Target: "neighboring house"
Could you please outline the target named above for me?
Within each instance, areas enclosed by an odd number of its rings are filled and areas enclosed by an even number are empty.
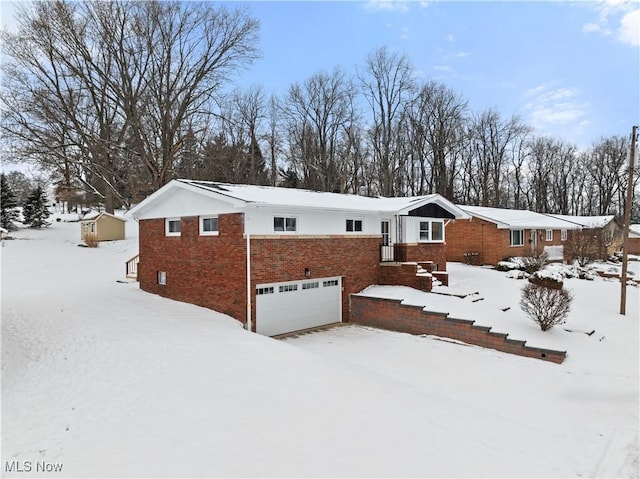
[[[508,257],[529,256],[546,251],[551,261],[561,261],[568,260],[566,244],[569,230],[581,229],[579,225],[568,221],[525,210],[519,210],[457,205],[472,217],[468,220],[456,220],[449,225],[446,253],[447,261],[494,265]]]
[[[631,224],[629,230],[629,236],[627,241],[628,249],[628,253],[635,255],[640,255],[640,224]]]
[[[94,236],[99,241],[121,240],[125,239],[125,224],[127,220],[124,218],[103,212],[94,216],[81,220],[81,239],[85,241],[88,236]]]
[[[577,224],[581,227],[580,233],[573,232],[569,234],[569,242],[572,243],[572,234],[578,234],[593,242],[595,259],[606,259],[621,250],[623,241],[623,229],[613,215],[599,216],[577,216],[549,214],[552,217]]]
[[[377,198],[293,189],[186,180],[173,180],[132,209],[129,215],[139,220],[139,261],[137,273],[142,290],[206,307],[228,314],[260,334],[273,335],[349,320],[349,296],[373,284],[405,284],[429,291],[433,274],[446,280],[445,227],[451,220],[469,217],[463,211],[440,195],[405,198]],[[425,272],[414,262],[424,262]]]

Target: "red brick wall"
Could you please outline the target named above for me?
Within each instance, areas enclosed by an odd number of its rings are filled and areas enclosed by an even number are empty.
[[[199,217],[183,217],[181,223],[181,236],[165,236],[165,219],[140,220],[139,232],[140,263],[138,267],[140,286],[143,290],[174,299],[213,309],[244,321],[246,314],[246,252],[243,237],[243,214],[229,214],[219,216],[219,236],[203,236],[199,234]],[[157,271],[165,271],[167,276],[167,285],[158,285],[157,278]]]
[[[628,241],[628,252],[629,254],[640,255],[640,238],[629,238]]]
[[[432,277],[428,276],[417,276],[418,265],[407,263],[385,263],[380,265],[380,284],[385,285],[395,285],[408,286],[420,290],[428,292],[432,290]]]
[[[252,285],[264,283],[301,280],[305,278],[305,267],[310,270],[311,278],[341,276],[343,284],[343,321],[349,321],[349,295],[360,291],[370,285],[380,283],[380,249],[381,239],[376,237],[338,237],[326,238],[282,237],[262,237],[251,240]],[[252,301],[253,307],[253,316],[255,319],[255,287]]]
[[[524,341],[508,339],[507,334],[491,332],[489,327],[475,326],[473,321],[449,318],[448,314],[424,311],[422,307],[402,305],[400,300],[376,298],[352,295],[350,299],[351,311],[351,321],[355,323],[378,328],[415,334],[424,334],[450,338],[479,346],[517,355],[545,360],[561,364],[566,356],[566,352],[550,350],[526,346]]]
[[[508,257],[527,256],[531,255],[532,249],[530,244],[531,230],[524,230],[524,246],[510,246],[510,231],[506,229],[500,229],[493,223],[475,217],[470,220],[455,220],[447,225],[446,257],[447,261],[458,262],[465,262],[464,253],[470,252],[479,253],[476,264],[495,264]],[[540,253],[547,246],[564,246],[565,259],[567,252],[567,241],[561,241],[561,230],[553,230],[553,241],[546,241],[546,230],[537,230],[538,239],[537,248]]]
[[[140,250],[139,279],[141,288],[146,291],[212,309],[229,315],[245,323],[246,319],[246,240],[243,234],[243,214],[228,214],[219,216],[219,236],[203,236],[199,234],[199,217],[182,217],[180,236],[165,236],[165,219],[140,220]],[[252,324],[255,331],[255,288],[257,284],[305,279],[305,268],[309,268],[312,278],[339,276],[343,278],[343,320],[348,322],[349,316],[348,296],[380,281],[380,237],[366,237],[300,238],[301,237],[259,237],[251,240]],[[167,285],[159,285],[157,279],[157,271],[166,271]]]
[[[446,261],[447,261],[445,252],[446,248],[446,243],[419,243],[415,244],[400,244],[396,246],[403,251],[401,253],[403,261],[412,262],[416,262],[429,261],[433,262],[436,266],[435,270],[440,271],[446,271]]]

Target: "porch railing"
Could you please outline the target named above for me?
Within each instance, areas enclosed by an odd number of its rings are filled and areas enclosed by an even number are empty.
[[[393,245],[381,245],[381,251],[380,249],[381,257],[381,262],[391,262],[395,261],[395,253],[394,249],[395,249]]]
[[[139,254],[133,257],[126,262],[126,277],[129,279],[133,279],[138,281],[138,272]]]

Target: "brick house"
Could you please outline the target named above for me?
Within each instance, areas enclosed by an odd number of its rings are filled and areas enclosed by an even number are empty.
[[[446,261],[465,262],[473,264],[495,264],[508,257],[528,256],[546,251],[550,259],[557,261],[568,260],[567,242],[569,231],[581,228],[579,224],[526,210],[520,210],[458,205],[461,209],[470,215],[469,220],[456,220],[447,226],[448,235],[446,253]]]
[[[635,255],[640,255],[640,224],[634,224],[630,225],[628,241],[628,253]]]
[[[575,230],[569,233],[569,243],[573,243],[572,238],[573,235],[580,235],[581,239],[575,241],[578,245],[583,240],[590,241],[592,245],[594,258],[604,260],[621,250],[623,241],[623,229],[621,224],[616,220],[614,215],[596,216],[577,216],[549,214],[549,216],[574,223],[580,226],[579,234]]]
[[[187,180],[173,180],[132,209],[129,215],[139,221],[139,260],[137,274],[142,290],[223,312],[243,322],[247,328],[262,334],[273,335],[349,320],[349,296],[373,284],[401,284],[429,291],[434,277],[446,283],[445,228],[452,220],[469,217],[466,213],[440,195],[405,198],[378,198],[292,189]]]

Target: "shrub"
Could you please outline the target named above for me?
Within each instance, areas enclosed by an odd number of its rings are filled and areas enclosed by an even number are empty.
[[[529,278],[530,283],[549,288],[556,289],[563,289],[563,280],[562,276],[558,273],[553,272],[544,270],[545,271],[537,271],[532,274]]]
[[[98,247],[99,243],[98,239],[96,234],[86,234],[84,237],[84,241],[87,247],[93,248]]]
[[[523,270],[528,273],[532,274],[539,270],[547,264],[548,260],[548,255],[544,252],[538,254],[534,254],[530,256],[522,257],[521,259],[523,266]]]
[[[523,287],[520,303],[521,308],[527,315],[532,320],[539,325],[542,331],[550,330],[553,326],[565,323],[570,309],[570,304],[572,300],[572,296],[565,288],[557,289],[550,288],[536,284],[530,283]]]

